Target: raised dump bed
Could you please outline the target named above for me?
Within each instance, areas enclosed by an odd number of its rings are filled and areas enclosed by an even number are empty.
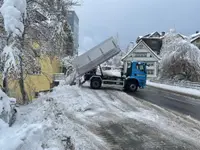
[[[104,41],[98,45],[81,55],[77,57],[73,60],[73,64],[76,69],[76,73],[77,72],[79,76],[81,76],[90,71],[99,65],[105,62],[116,55],[121,51],[119,47],[115,41],[113,37],[110,37],[110,38]]]

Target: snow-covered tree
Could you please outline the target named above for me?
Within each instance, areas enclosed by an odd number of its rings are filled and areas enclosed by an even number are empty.
[[[127,53],[133,49],[135,45],[135,43],[133,41],[129,43],[125,51],[125,53]]]
[[[35,24],[34,23],[34,27],[40,26],[38,28],[43,30],[44,31],[40,30],[40,35],[43,36],[48,39],[48,43],[45,43],[47,47],[53,47],[51,48],[45,49],[45,45],[43,48],[43,52],[46,52],[48,55],[53,57],[56,56],[66,57],[68,55],[73,55],[73,36],[71,32],[70,28],[67,22],[67,10],[71,7],[77,3],[73,1],[75,0],[33,0],[29,2],[32,7],[38,12],[39,12],[44,15],[44,17],[48,20]]]
[[[169,33],[167,33],[164,37],[162,41],[162,46],[160,55],[161,57],[166,53],[172,51],[174,51],[174,48],[171,47],[171,45],[175,44],[173,43],[177,43],[182,40],[184,39],[180,36],[180,35],[176,33],[174,29],[170,29]],[[169,47],[170,45],[170,48],[167,47]]]
[[[200,50],[195,46],[188,41],[182,39],[178,37],[176,33],[170,33],[165,37],[161,53],[162,59],[160,63],[160,71],[159,76],[162,78],[168,78],[182,80],[196,81],[200,81]]]
[[[4,0],[4,2],[0,10],[2,15],[4,19],[4,26],[5,30],[7,33],[7,44],[4,49],[2,55],[1,59],[4,63],[3,76],[4,81],[7,83],[7,80],[10,75],[14,76],[14,77],[19,75],[20,76],[19,81],[21,91],[24,102],[26,98],[26,93],[24,87],[23,65],[23,61],[22,63],[23,58],[25,58],[23,53],[24,47],[23,38],[24,40],[24,22],[26,18],[26,0]]]
[[[65,72],[64,72],[66,76],[70,75],[74,70],[74,66],[73,66],[72,62],[74,58],[75,57],[69,56],[68,56],[62,59],[63,68],[64,67],[65,68]]]
[[[5,83],[7,83],[7,79],[19,79],[20,86],[23,97],[23,100],[27,99],[26,94],[24,88],[24,80],[27,74],[31,74],[36,72],[40,72],[40,67],[37,61],[40,55],[44,54],[50,56],[52,61],[54,57],[58,57],[61,59],[69,55],[73,55],[73,36],[71,32],[70,28],[67,22],[67,11],[69,7],[71,7],[77,3],[72,0],[27,0],[27,5],[25,0],[5,0],[1,8],[1,12],[4,20],[4,25],[8,36],[4,41],[1,37],[1,43],[6,42],[5,47],[1,56],[1,70],[3,71]],[[35,43],[37,48],[34,47]]]

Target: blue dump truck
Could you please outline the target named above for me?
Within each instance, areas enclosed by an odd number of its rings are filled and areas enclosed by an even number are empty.
[[[143,62],[138,62],[134,61],[129,63],[127,67],[123,66],[121,69],[120,75],[117,76],[112,74],[112,75],[105,74],[100,65],[116,55],[121,51],[119,47],[116,43],[113,37],[111,37],[93,48],[85,53],[79,56],[74,59],[73,64],[79,77],[84,75],[84,79],[83,84],[86,80],[90,82],[90,87],[93,89],[99,89],[103,86],[104,86],[108,85],[112,87],[118,86],[122,88],[126,91],[130,91],[133,92],[137,91],[138,88],[144,88],[146,85],[146,81],[147,77],[146,72],[146,64]],[[99,71],[96,70],[101,70]],[[99,73],[96,72],[101,72]]]

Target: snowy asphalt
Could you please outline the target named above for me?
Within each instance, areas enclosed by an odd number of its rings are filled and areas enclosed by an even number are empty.
[[[119,113],[122,112],[122,114],[127,114],[122,117],[118,114],[113,114],[113,112],[101,113],[100,116],[103,117],[103,116],[108,119],[105,121],[98,120],[99,127],[94,128],[93,124],[92,126],[94,133],[102,138],[106,141],[109,146],[108,150],[109,149],[114,150],[169,150],[193,150],[200,149],[200,145],[195,142],[198,138],[199,135],[194,135],[196,134],[192,131],[196,130],[195,132],[199,134],[200,128],[199,124],[196,121],[189,117],[169,111],[145,101],[138,99],[138,102],[129,98],[120,92],[108,88],[104,88],[103,91],[109,96],[111,101],[117,101],[121,103],[119,109]],[[149,89],[155,91],[149,87],[146,91],[138,91],[137,95],[146,93]],[[102,91],[92,91],[98,96]],[[104,101],[105,105],[109,103],[109,102]],[[138,108],[142,110],[143,111],[138,112]],[[189,138],[194,136],[193,140]],[[158,95],[157,98],[159,97],[158,93],[154,95]],[[145,98],[144,96],[139,98]],[[149,98],[155,98],[154,96]],[[160,94],[166,96],[162,93]]]
[[[182,95],[156,88],[148,86],[144,89],[141,89],[136,92],[137,93],[131,94],[134,98],[147,101],[157,105],[166,109],[171,109],[169,110],[175,111],[181,113],[185,115],[188,115],[198,120],[200,120],[200,99]]]

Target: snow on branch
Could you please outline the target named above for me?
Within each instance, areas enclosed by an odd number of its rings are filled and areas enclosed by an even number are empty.
[[[15,71],[13,70],[17,71],[18,70],[19,56],[20,51],[15,47],[14,48],[12,43],[11,45],[7,46],[4,47],[6,48],[4,48],[2,53],[1,54],[1,62],[2,60],[5,64],[4,65],[3,76],[8,72]]]
[[[180,38],[177,38],[177,34],[168,34],[167,36],[163,44],[164,44],[162,48],[161,53],[162,59],[160,65],[160,74],[159,74],[161,78],[165,78],[179,80],[187,80],[191,81],[196,82],[200,81],[200,50],[194,45],[187,41]]]
[[[2,15],[3,15],[4,21],[4,25],[5,29],[8,34],[13,34],[13,36],[22,36],[22,34],[24,31],[23,19],[26,18],[26,0],[4,0],[4,2],[0,10]]]

